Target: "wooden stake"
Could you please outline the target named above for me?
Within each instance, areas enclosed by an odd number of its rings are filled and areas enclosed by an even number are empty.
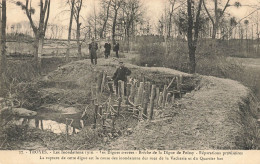
[[[162,99],[162,106],[164,109],[166,100],[167,92],[167,88],[166,90],[167,86],[168,85],[164,85],[164,87],[162,95],[163,96]]]
[[[166,100],[165,106],[166,105],[167,107],[169,100],[169,96],[170,98],[171,93],[167,93]]]
[[[121,96],[118,100],[118,104],[117,113],[118,118],[119,117],[121,105],[122,100]]]
[[[142,103],[143,101],[142,105],[142,109],[141,114],[142,117],[142,113],[143,114],[147,115],[147,110],[148,102],[148,98],[146,97],[150,97],[149,96],[146,90],[144,90],[143,93],[143,98]]]
[[[127,99],[130,95],[131,85],[130,83],[127,83],[126,93]]]
[[[43,120],[40,120],[41,126],[42,131],[43,129]]]
[[[94,99],[94,90],[93,83],[91,83],[91,98]]]
[[[179,85],[180,89],[179,87],[180,95],[180,99],[182,96],[182,89],[183,77],[184,76],[180,75],[179,81]]]
[[[99,73],[101,72],[97,73],[97,84],[96,82],[97,88],[97,93],[101,92],[101,87],[103,75],[102,71],[101,73]]]
[[[155,91],[156,86],[154,85],[152,85],[151,93],[150,100],[150,107],[149,116],[149,120],[152,120],[153,118],[153,113],[154,105]]]
[[[136,91],[135,84],[137,83],[134,82],[131,86],[130,92],[129,99],[131,102],[134,102],[134,99]]]
[[[115,92],[113,90],[113,82],[108,82],[108,86],[111,93]]]
[[[158,102],[158,107],[161,107],[162,103],[162,101],[163,97],[162,92],[160,92]]]
[[[104,90],[106,82],[106,78],[107,76],[105,72],[103,72],[103,74],[101,86],[101,94]]]
[[[144,84],[143,82],[140,82],[140,86],[139,86],[137,95],[136,100],[135,106],[136,105],[141,105],[142,103],[142,96],[143,92]]]
[[[68,120],[66,117],[66,140],[67,138],[69,133]]]
[[[112,122],[112,130],[116,129],[115,128],[115,116],[113,115],[111,116]]]
[[[101,105],[99,107],[99,113],[102,117],[103,113],[103,109]]]
[[[99,89],[97,84],[96,87],[96,98],[94,99],[94,103],[97,104],[99,103],[100,94]]]
[[[98,111],[98,106],[99,105],[95,104],[94,115],[94,125],[93,127],[95,130],[96,126],[97,119]]]
[[[38,128],[39,128],[39,119],[35,119],[35,127]]]
[[[159,87],[156,87],[156,92],[155,103],[157,109],[158,107],[159,96],[160,94]]]
[[[179,79],[181,78],[177,77],[176,78],[177,86],[176,87],[177,91],[180,91],[180,80]]]
[[[174,93],[173,93],[171,101],[171,104],[174,104],[175,102],[175,97]]]
[[[146,89],[148,96],[148,100],[149,98],[150,93],[151,95],[151,84],[148,80],[148,82],[146,82],[146,88],[145,91]]]

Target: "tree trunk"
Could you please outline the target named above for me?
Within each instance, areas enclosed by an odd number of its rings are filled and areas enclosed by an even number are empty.
[[[42,35],[39,40],[38,51],[38,71],[41,72],[41,66],[42,68],[41,64],[41,61],[43,52],[44,38]]]
[[[94,3],[94,32],[95,40],[97,38],[97,34],[96,21],[97,20],[96,17],[96,12],[95,1]]]
[[[3,20],[0,23],[1,30],[0,39],[0,53],[1,51],[0,58],[0,93],[3,94],[4,94],[4,85],[3,78],[5,73],[6,67],[6,0],[2,0],[2,11],[1,10],[0,12],[0,20]],[[1,16],[1,11],[2,13],[2,15]],[[2,18],[1,17],[2,16]]]
[[[112,30],[112,40],[114,46],[115,44],[115,33],[116,23],[118,11],[118,9],[115,9],[115,13],[113,21]]]
[[[66,61],[69,61],[70,49],[70,45],[71,47],[70,43],[71,39],[71,32],[73,20],[74,8],[74,6],[75,0],[72,0],[71,3],[71,9],[70,20],[69,24],[68,39],[67,47],[66,56]]]
[[[193,73],[191,74],[195,73],[196,67],[195,54],[195,50],[196,50],[193,46],[189,48],[189,53],[190,67],[190,73]]]
[[[212,39],[215,39],[216,37],[217,29],[216,24],[213,24],[212,37]]]
[[[34,58],[35,64],[34,62],[36,70],[38,70],[38,55],[39,43],[39,39],[40,41],[38,34],[36,34],[34,41]]]
[[[78,20],[77,22],[77,31],[76,35],[78,50],[78,58],[82,59],[80,58],[82,57],[81,50],[80,36],[80,24]]]
[[[104,23],[100,32],[100,38],[103,38],[104,36],[104,32],[106,28],[107,20],[108,22],[109,12],[111,1],[112,0],[110,0],[107,7],[106,17],[104,21]]]
[[[189,51],[190,69],[190,73],[192,73],[192,74],[196,72],[195,70],[196,68],[195,54],[197,45],[199,30],[199,20],[201,8],[202,0],[199,1],[199,5],[197,11],[195,23],[194,28],[193,26],[194,22],[193,24],[192,9],[192,0],[187,0],[188,23],[188,43]],[[193,27],[194,29],[194,41],[193,38]]]
[[[192,11],[191,0],[187,0],[187,4],[188,8],[187,7],[188,13],[188,40],[189,55],[190,63],[190,73],[195,73],[195,52],[193,46],[193,24]]]
[[[131,51],[130,50],[130,23],[129,21],[126,28],[126,32],[127,46],[127,52]]]

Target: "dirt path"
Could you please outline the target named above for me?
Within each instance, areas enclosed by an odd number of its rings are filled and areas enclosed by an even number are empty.
[[[248,90],[243,86],[231,80],[225,80],[212,77],[203,77],[200,89],[184,96],[184,98],[176,102],[177,104],[181,104],[180,107],[173,107],[168,110],[176,114],[167,120],[163,120],[155,122],[147,122],[139,124],[132,135],[123,137],[107,146],[106,149],[175,149],[188,149],[188,150],[192,149],[196,150],[200,149],[247,149],[256,148],[256,145],[248,145],[241,139],[247,135],[252,135],[245,129],[243,130],[237,127],[238,124],[247,128],[252,127],[257,123],[245,124],[243,120],[246,119],[246,120],[250,119],[255,120],[250,114],[246,114],[244,118],[241,118],[238,111],[240,107],[238,103],[243,102],[243,98],[248,94]]]

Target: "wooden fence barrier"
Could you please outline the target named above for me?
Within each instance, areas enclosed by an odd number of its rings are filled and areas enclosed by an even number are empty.
[[[158,109],[162,110],[166,108],[175,103],[175,95],[179,94],[181,98],[183,77],[179,76],[173,78],[168,86],[166,85],[163,86],[163,90],[161,92],[159,87],[154,84],[152,86],[150,81],[144,81],[139,83],[138,88],[136,81],[131,81],[133,82],[127,84],[122,81],[118,81],[118,93],[117,104],[113,104],[111,101],[111,96],[107,103],[100,105],[99,97],[104,91],[106,84],[107,84],[109,91],[113,91],[113,86],[112,82],[106,82],[107,74],[103,71],[102,76],[100,74],[97,79],[97,84],[95,87],[91,87],[91,93],[93,102],[91,103],[95,106],[94,110],[94,123],[93,127],[96,128],[97,124],[97,119],[99,115],[101,122],[102,126],[105,127],[105,123],[109,115],[112,121],[111,127],[115,130],[115,121],[119,116],[123,116],[123,112],[131,113],[132,111],[133,116],[142,120],[145,119],[151,120],[154,119],[154,110]],[[170,92],[170,87],[172,84],[176,84],[176,89]],[[173,83],[175,79],[177,83]],[[125,99],[127,103],[123,103]],[[127,109],[125,111],[121,109]]]

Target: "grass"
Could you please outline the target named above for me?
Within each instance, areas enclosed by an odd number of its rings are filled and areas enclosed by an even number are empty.
[[[41,136],[41,132],[32,130],[24,131],[32,134],[37,132],[36,138],[42,141],[34,140],[43,143],[43,147],[50,149],[91,149],[100,148],[104,149],[112,147],[112,149],[171,149],[257,149],[256,142],[258,142],[259,135],[255,128],[255,122],[250,122],[254,116],[255,106],[251,106],[254,102],[247,89],[240,84],[231,80],[201,76],[202,80],[198,84],[194,83],[195,90],[182,99],[175,103],[182,104],[169,110],[175,113],[172,120],[167,122],[163,121],[156,123],[142,123],[136,127],[128,124],[135,121],[124,120],[126,122],[118,122],[119,128],[134,127],[134,134],[129,136],[125,135],[117,141],[113,139],[108,142],[106,137],[99,137],[99,130],[84,129],[77,135],[67,138],[63,135],[58,136],[51,133],[45,133]],[[89,60],[84,60],[72,62],[57,69],[53,66],[53,71],[42,79],[35,82],[35,86],[27,86],[31,89],[25,89],[25,91],[32,89],[27,96],[24,91],[24,98],[37,102],[29,97],[31,95],[37,95],[36,99],[41,100],[40,103],[58,103],[62,105],[72,106],[76,106],[83,110],[85,106],[89,103],[91,87],[91,83],[95,81],[97,72],[106,70],[109,75],[112,75],[116,68],[117,62],[112,59],[104,60],[99,60],[99,65],[94,67],[91,65]],[[239,77],[236,72],[240,71],[240,67],[236,65],[230,65],[226,59],[221,57],[216,57],[206,53],[200,53],[198,63],[204,64],[204,66],[198,64],[199,70],[204,71],[210,75],[214,75],[222,77],[230,76]],[[142,68],[134,65],[126,64],[132,71],[132,76],[137,78],[141,81],[144,77],[154,83],[164,80],[160,85],[168,84],[171,79],[167,76],[181,74],[188,79],[192,75],[165,68],[151,67]],[[179,63],[187,61],[185,55],[174,56],[168,55],[169,64],[178,68],[187,68]],[[150,47],[148,45],[144,50],[145,54],[153,53],[159,59],[162,50],[160,46]],[[23,127],[13,127],[7,131],[14,130],[14,134]],[[31,82],[32,79],[22,79],[23,75],[19,81]],[[29,138],[18,138],[19,141],[30,141]],[[29,66],[28,66],[24,73],[32,73]],[[145,58],[153,64],[157,60]],[[177,48],[178,53],[183,52],[184,48]],[[93,116],[93,110],[90,110],[88,114]],[[168,64],[164,60],[160,64]],[[5,140],[6,136],[2,135],[2,140]],[[7,145],[5,148],[15,148]],[[15,143],[10,139],[9,144]],[[8,139],[15,138],[9,135]],[[170,59],[175,59],[171,64]],[[31,75],[27,77],[38,77]],[[54,61],[53,65],[58,65]],[[110,141],[112,144],[107,145]],[[208,71],[212,66],[212,70]],[[156,72],[158,76],[154,75]],[[36,93],[35,91],[41,91]]]

